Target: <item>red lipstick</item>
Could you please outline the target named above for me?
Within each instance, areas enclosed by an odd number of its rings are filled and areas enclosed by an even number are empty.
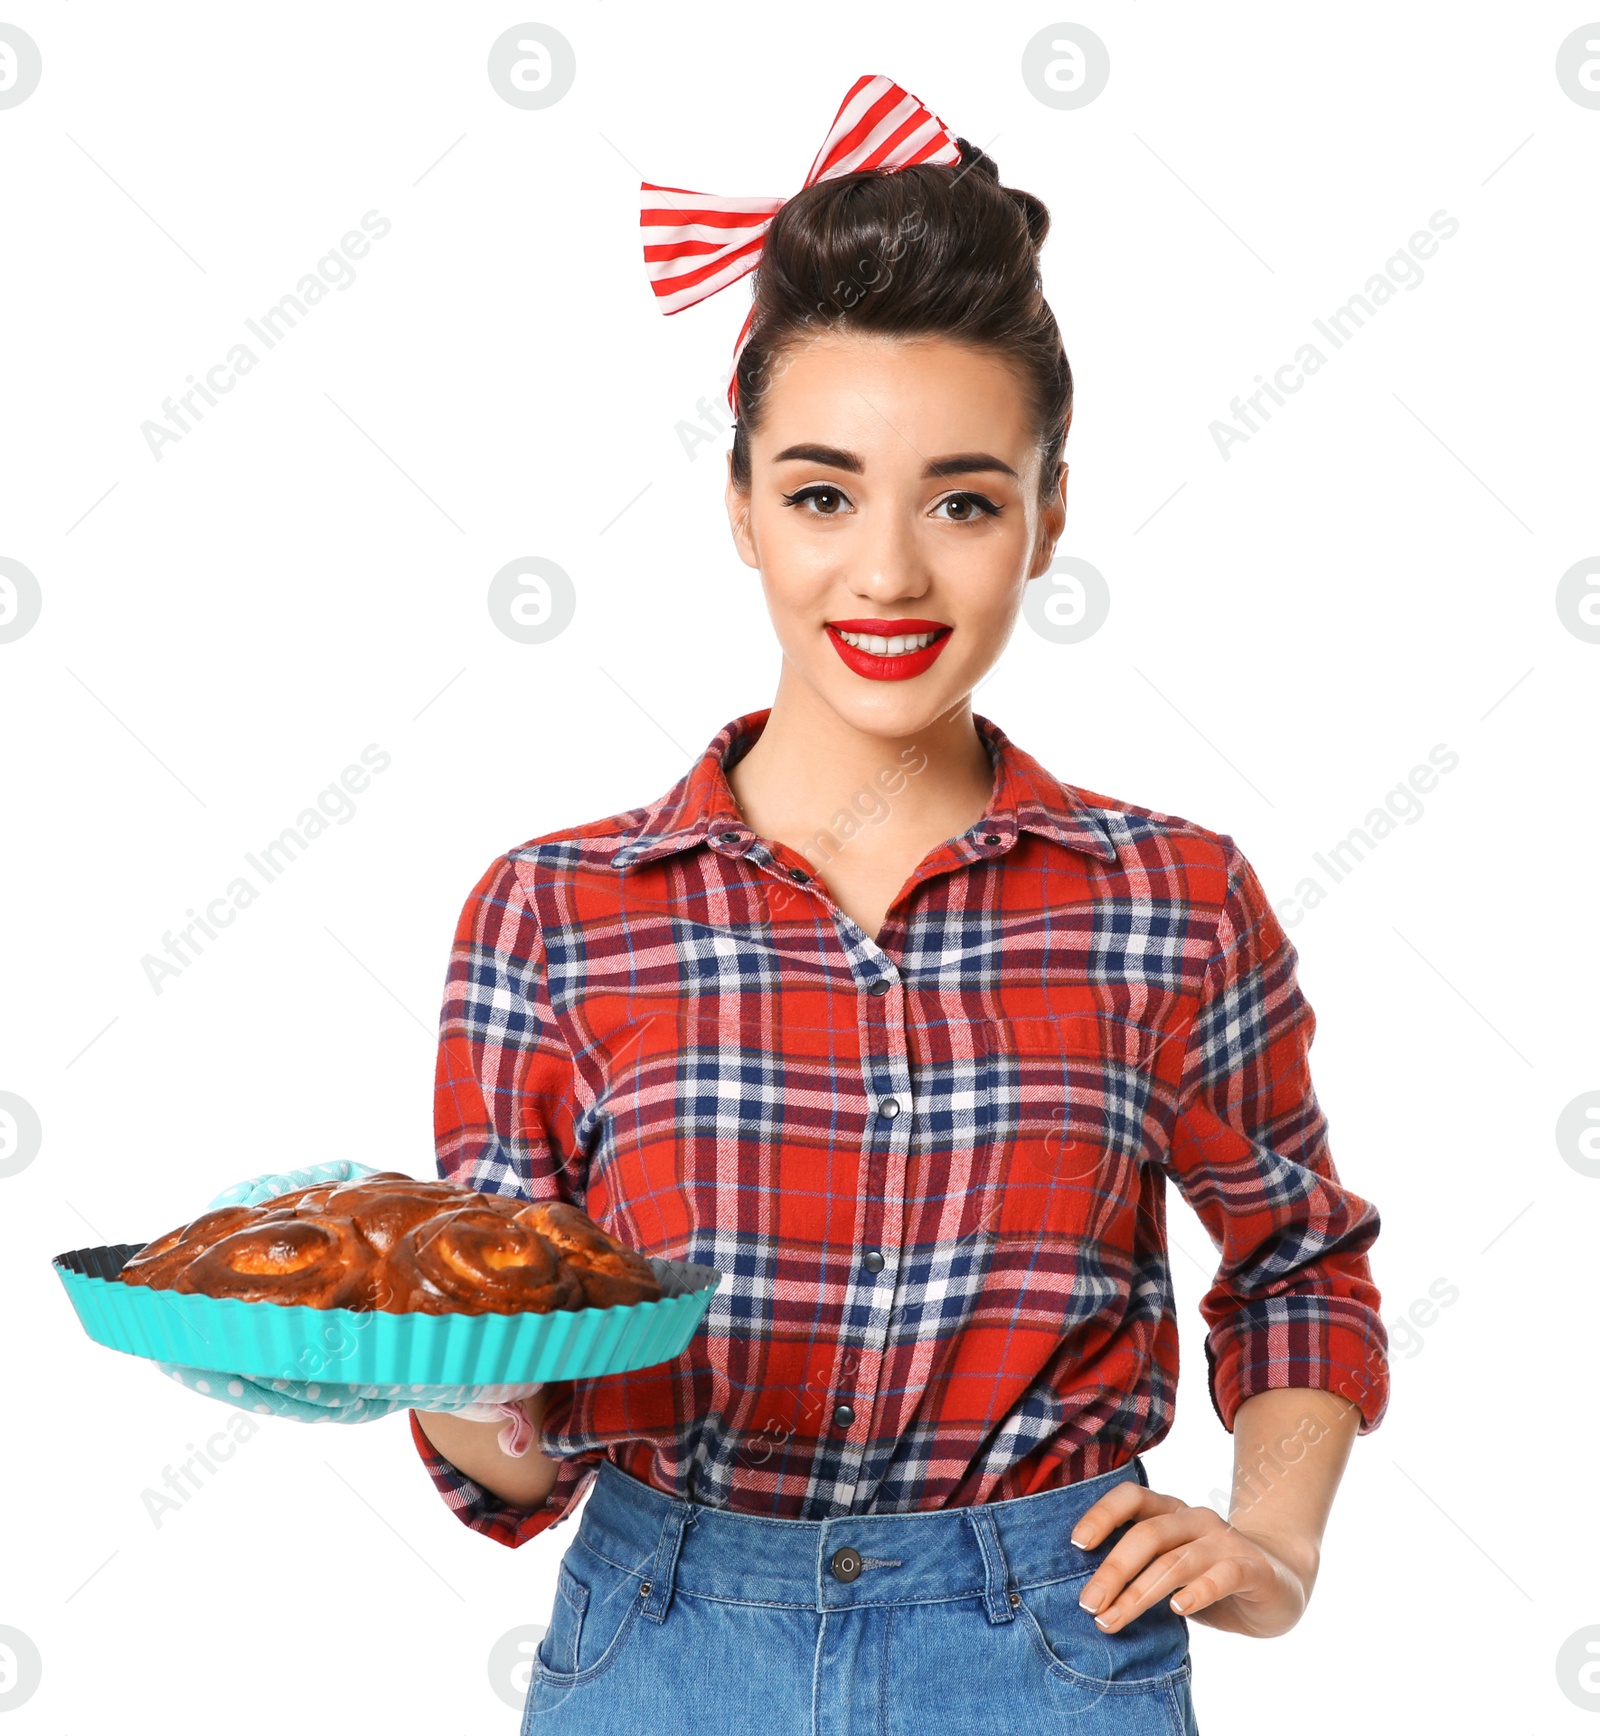
[[[952,631],[948,624],[917,618],[884,619],[878,618],[857,618],[825,623],[829,639],[845,664],[859,675],[872,680],[900,680],[915,677],[929,668],[940,654]],[[851,646],[841,635],[841,631],[861,635],[874,635],[886,638],[909,634],[935,633],[934,639],[922,649],[893,655],[880,655]]]

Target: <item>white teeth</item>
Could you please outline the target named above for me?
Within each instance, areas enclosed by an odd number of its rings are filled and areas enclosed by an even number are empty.
[[[893,656],[922,649],[932,643],[938,634],[931,631],[886,637],[878,635],[848,632],[842,629],[835,629],[846,643],[859,650],[882,656]]]

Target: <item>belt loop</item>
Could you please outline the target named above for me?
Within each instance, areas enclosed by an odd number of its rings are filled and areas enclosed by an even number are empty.
[[[664,1521],[658,1548],[647,1583],[649,1592],[645,1593],[643,1615],[659,1624],[664,1620],[673,1595],[677,1562],[685,1526],[694,1521],[693,1504],[685,1501],[673,1501]]]
[[[1011,1621],[1014,1617],[1010,1571],[1000,1541],[994,1516],[983,1503],[966,1508],[967,1515],[972,1524],[985,1563],[985,1607],[991,1625]]]

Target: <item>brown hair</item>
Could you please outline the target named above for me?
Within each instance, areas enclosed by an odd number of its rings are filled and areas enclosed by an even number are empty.
[[[860,171],[815,183],[787,200],[772,219],[754,277],[753,321],[736,369],[737,418],[732,449],[732,479],[741,490],[750,484],[749,433],[760,422],[764,392],[780,371],[782,358],[807,336],[830,330],[866,331],[901,337],[938,336],[990,348],[1013,366],[1028,392],[1041,450],[1041,493],[1050,495],[1072,415],[1072,375],[1055,319],[1042,293],[1038,255],[1051,221],[1046,206],[1031,193],[1000,185],[998,167],[985,153],[962,138],[960,164]]]

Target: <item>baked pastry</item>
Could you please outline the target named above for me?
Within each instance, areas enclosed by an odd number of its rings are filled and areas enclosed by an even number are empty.
[[[372,1273],[372,1283],[382,1291],[368,1305],[410,1312],[503,1312],[571,1310],[587,1306],[584,1284],[549,1241],[502,1210],[469,1206],[431,1216],[404,1232]]]
[[[151,1285],[157,1288],[169,1287],[172,1277],[202,1250],[251,1215],[252,1207],[230,1206],[213,1210],[149,1243],[124,1263],[121,1275],[125,1282]]]
[[[647,1260],[605,1233],[592,1219],[565,1201],[547,1200],[518,1205],[513,1221],[530,1226],[551,1243],[579,1274],[589,1306],[606,1307],[659,1298],[659,1282]]]
[[[321,1308],[350,1306],[361,1289],[369,1285],[371,1265],[349,1220],[325,1215],[295,1216],[286,1212],[234,1228],[206,1247],[172,1275],[169,1287],[176,1292],[300,1304]]]
[[[126,1283],[219,1297],[316,1307],[439,1314],[537,1312],[615,1306],[662,1298],[661,1287],[649,1262],[617,1241],[579,1209],[564,1202],[508,1198],[443,1181],[422,1181],[395,1171],[299,1189],[253,1206],[219,1207],[147,1244],[126,1261],[119,1276]]]

